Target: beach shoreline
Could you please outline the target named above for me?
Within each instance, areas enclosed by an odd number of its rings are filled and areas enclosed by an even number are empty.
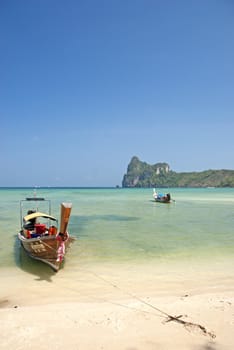
[[[170,266],[134,265],[128,266],[123,264],[119,266],[107,265],[84,266],[74,272],[69,265],[58,273],[50,275],[47,269],[40,275],[26,273],[20,269],[4,272],[3,277],[5,282],[1,291],[0,310],[0,319],[2,327],[1,349],[26,349],[42,350],[51,347],[59,350],[65,347],[72,350],[111,349],[116,350],[161,349],[200,350],[204,349],[217,350],[230,350],[234,348],[234,342],[232,338],[234,323],[234,282],[231,262],[214,266],[189,266],[183,269],[183,264]],[[167,322],[169,316],[181,316],[182,323],[173,320]]]
[[[74,204],[69,230],[76,240],[66,254],[64,267],[57,273],[44,264],[28,257],[19,245],[15,235],[18,230],[18,212],[15,205],[22,196],[22,190],[8,191],[2,198],[1,229],[4,245],[0,251],[1,259],[0,273],[1,277],[0,300],[1,350],[46,350],[50,348],[60,350],[145,350],[233,350],[234,305],[233,190],[176,190],[172,192],[177,202],[171,206],[158,205],[150,201],[148,190],[61,190],[52,192],[48,189],[41,195],[52,199],[59,204],[61,198],[67,198]],[[13,212],[16,219],[12,219]]]

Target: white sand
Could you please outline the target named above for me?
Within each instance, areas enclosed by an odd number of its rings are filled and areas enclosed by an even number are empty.
[[[80,350],[143,350],[147,349],[180,350],[234,350],[234,344],[234,275],[230,266],[219,264],[213,270],[205,269],[201,266],[183,269],[176,266],[170,269],[161,267],[146,266],[98,266],[74,271],[71,266],[67,266],[57,274],[49,276],[45,274],[39,277],[21,270],[11,271],[1,271],[2,281],[0,299],[0,314],[1,334],[0,349],[33,350],[55,349]],[[215,334],[215,339],[203,332],[201,328],[191,325],[187,327],[175,321],[168,322],[165,313],[175,316],[183,315],[182,320],[200,325],[208,332]]]

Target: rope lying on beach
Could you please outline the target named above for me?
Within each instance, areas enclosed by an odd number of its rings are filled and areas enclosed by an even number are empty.
[[[90,273],[97,277],[97,278],[101,280],[124,293],[127,294],[133,298],[153,309],[157,311],[168,318],[165,321],[165,323],[173,321],[183,325],[184,326],[186,330],[196,330],[200,331],[203,335],[211,337],[212,339],[216,338],[216,336],[213,332],[209,332],[205,327],[197,323],[186,321],[182,319],[183,315],[175,316],[173,316],[155,306],[148,302],[147,302],[139,297],[127,291],[123,291],[117,284],[113,283],[92,271],[87,271]]]
[[[183,315],[175,316],[167,315],[168,319],[164,322],[167,322],[174,321],[179,323],[183,325],[184,325],[185,328],[189,330],[195,328],[193,329],[198,329],[200,331],[205,335],[207,335],[214,339],[216,336],[213,332],[209,332],[205,327],[199,324],[186,321],[185,321],[180,318],[184,316]]]

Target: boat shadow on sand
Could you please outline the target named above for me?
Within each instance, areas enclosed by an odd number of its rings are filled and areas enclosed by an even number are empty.
[[[35,276],[37,281],[42,281],[53,282],[52,279],[53,276],[56,275],[56,272],[52,270],[49,266],[40,261],[35,260],[28,256],[24,249],[21,245],[17,237],[16,237],[15,241],[14,252],[15,262],[17,267],[18,267],[25,272]],[[62,265],[61,270],[63,267]]]

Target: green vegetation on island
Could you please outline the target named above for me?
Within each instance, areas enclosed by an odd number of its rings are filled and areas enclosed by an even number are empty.
[[[165,163],[157,163],[153,165],[148,164],[145,162],[140,161],[138,157],[134,156],[131,160],[127,168],[127,173],[123,176],[122,187],[234,187],[234,170],[207,170],[200,172],[184,172],[178,173],[171,170],[169,164]]]

